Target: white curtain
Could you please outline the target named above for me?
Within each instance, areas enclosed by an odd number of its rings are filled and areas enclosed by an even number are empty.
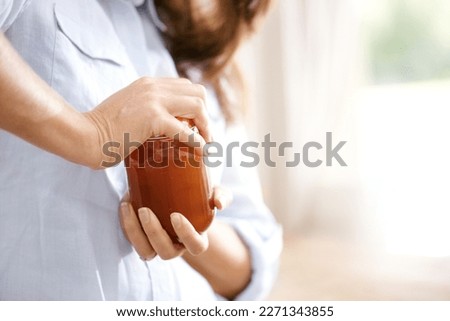
[[[294,156],[280,157],[273,153],[273,157],[277,162],[277,167],[271,168],[263,164],[260,168],[265,198],[279,220],[284,224],[286,232],[294,231],[304,233],[313,229],[345,236],[351,236],[357,233],[355,229],[358,193],[357,168],[355,157],[356,140],[353,128],[352,94],[359,79],[360,64],[358,40],[359,26],[357,1],[351,0],[279,0],[258,36],[245,46],[239,56],[251,91],[251,107],[246,117],[251,136],[259,142],[268,132],[278,144],[285,141],[294,142],[294,152],[301,152],[303,144],[309,141],[316,141],[324,146],[326,132],[333,132],[333,141],[348,141],[340,153],[349,167],[341,167],[336,162],[330,167],[309,168],[302,164],[294,168],[286,168],[284,162]],[[310,156],[324,158],[323,150]]]

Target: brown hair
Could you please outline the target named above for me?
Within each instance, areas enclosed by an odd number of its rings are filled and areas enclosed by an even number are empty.
[[[200,81],[210,85],[214,88],[223,112],[228,122],[237,118],[239,105],[243,105],[245,96],[244,83],[239,70],[233,60],[233,56],[240,44],[242,39],[254,30],[256,19],[266,13],[271,0],[155,0],[155,4],[160,17],[167,27],[166,31],[163,35],[168,49],[173,58],[181,76],[191,78],[201,76],[194,81]]]

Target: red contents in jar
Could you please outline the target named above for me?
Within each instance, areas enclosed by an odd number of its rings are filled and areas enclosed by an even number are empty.
[[[128,178],[131,202],[135,211],[142,207],[148,207],[153,211],[173,241],[178,242],[170,220],[170,213],[179,212],[187,218],[198,232],[204,232],[212,222],[215,213],[211,190],[203,158],[195,153],[181,142],[166,137],[150,138],[129,156],[125,160]]]

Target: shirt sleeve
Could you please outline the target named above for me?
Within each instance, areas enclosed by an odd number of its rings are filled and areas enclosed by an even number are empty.
[[[0,32],[4,32],[8,29],[30,2],[32,0],[0,0]]]
[[[233,191],[233,202],[229,207],[218,213],[217,218],[230,224],[248,247],[250,252],[252,265],[252,276],[250,284],[237,296],[235,300],[260,300],[265,298],[271,289],[277,276],[279,259],[282,247],[282,231],[280,226],[274,218],[271,212],[264,203],[256,167],[249,168],[241,166],[242,161],[249,161],[244,158],[240,148],[246,137],[244,126],[235,126],[227,129],[227,140],[229,145],[232,141],[239,142],[239,147],[233,148],[233,152],[226,157],[230,164],[225,164],[221,184]]]

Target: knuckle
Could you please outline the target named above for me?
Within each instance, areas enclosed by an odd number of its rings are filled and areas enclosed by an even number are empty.
[[[183,83],[188,84],[192,84],[192,81],[190,79],[183,77],[179,78],[179,80]]]
[[[122,225],[123,229],[127,231],[127,233],[132,234],[138,233],[136,232],[138,231],[135,223],[128,219],[124,219],[126,220],[123,220]]]
[[[160,85],[156,82],[145,83],[145,89],[149,96],[154,97],[155,93],[157,93],[161,91],[160,89]]]
[[[201,235],[194,231],[185,231],[182,237],[180,234],[180,239],[181,239],[188,250],[192,255],[198,255],[206,251],[209,246],[209,242],[207,237]]]
[[[199,255],[203,253],[208,249],[208,245],[209,245],[207,241],[202,242],[196,243],[196,245],[192,247],[191,252],[192,255]]]
[[[196,109],[201,113],[204,108],[204,100],[202,98],[198,97],[193,97],[193,102]]]
[[[187,240],[188,242],[190,238],[191,237],[190,232],[184,225],[183,227],[177,230],[177,235],[180,240],[184,240],[183,241],[184,244]]]
[[[132,238],[136,233],[136,229],[133,225],[128,222],[123,222],[122,225],[123,230],[125,231],[129,239],[130,235]]]
[[[144,229],[145,233],[149,239],[151,239],[158,235],[158,232],[156,228],[150,224],[142,224]]]
[[[140,86],[139,90],[141,90],[146,96],[153,94],[158,91],[160,87],[160,83],[156,80],[154,78],[148,77],[142,77],[137,80],[138,85]]]
[[[149,239],[154,237],[158,234],[158,230],[156,229],[154,225],[148,222],[144,222],[140,221],[142,228]]]
[[[204,99],[206,99],[207,93],[205,86],[201,85],[202,84],[197,84],[196,86],[201,94],[201,97]]]
[[[154,82],[153,78],[146,76],[140,78],[136,81],[140,84],[145,85],[153,84]]]

